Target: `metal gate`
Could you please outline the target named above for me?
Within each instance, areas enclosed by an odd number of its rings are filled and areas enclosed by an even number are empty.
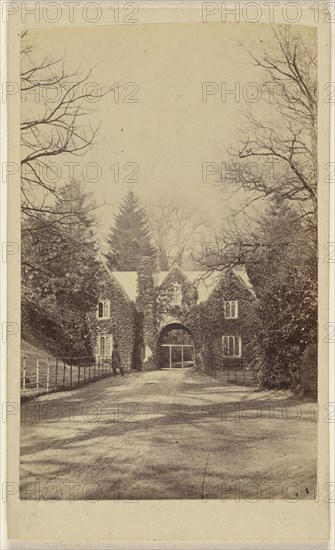
[[[192,367],[194,366],[195,357],[194,356],[194,345],[178,344],[160,344],[160,359],[159,363],[161,369],[166,369]]]

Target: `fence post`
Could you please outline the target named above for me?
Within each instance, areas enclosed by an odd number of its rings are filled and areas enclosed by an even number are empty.
[[[89,382],[91,378],[91,363],[89,363]]]
[[[70,386],[72,389],[72,382],[73,370],[73,366],[71,362],[70,367]]]
[[[169,367],[171,370],[172,366],[172,349],[171,344],[169,348],[170,352],[169,363]]]
[[[63,359],[63,387],[65,387],[65,379],[66,367],[65,362]]]
[[[98,378],[100,374],[100,356],[98,356]]]
[[[47,358],[47,372],[46,387],[46,391],[49,392],[49,383],[50,371],[49,356]]]
[[[84,364],[83,368],[84,370],[84,385],[86,381],[86,369]]]
[[[23,361],[23,392],[25,392],[26,376],[26,359],[24,356]]]
[[[78,366],[78,385],[80,385],[80,366]]]
[[[36,361],[36,389],[39,389],[39,358],[37,358]]]
[[[93,378],[95,378],[96,374],[96,355],[94,359],[93,372]]]
[[[184,348],[182,344],[182,368],[184,368]]]
[[[55,381],[55,385],[57,389],[58,383],[58,357],[56,357],[56,366]]]

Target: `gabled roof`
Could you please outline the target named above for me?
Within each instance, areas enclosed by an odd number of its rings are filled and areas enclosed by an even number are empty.
[[[236,267],[232,269],[235,274],[240,280],[244,286],[248,289],[253,296],[256,297],[256,293],[255,292],[252,284],[249,279],[248,275],[244,266],[236,266]]]
[[[177,265],[172,267],[169,271],[155,273],[153,274],[155,287],[161,286],[167,277],[174,269],[178,269],[188,280],[192,284],[196,287],[198,294],[198,303],[206,302],[209,297],[220,281],[224,272],[219,270],[214,270],[210,272],[200,271],[184,271]],[[255,297],[256,296],[254,290],[244,266],[240,266],[233,267],[232,270],[241,284]]]
[[[172,267],[169,271],[154,273],[154,283],[156,287],[160,287],[164,282],[170,273],[175,270],[179,270],[188,281],[197,288],[198,296],[198,303],[206,301],[211,293],[218,282],[220,278],[221,272],[215,271],[209,274],[203,271],[184,271],[177,265]]]
[[[194,285],[197,290],[198,296],[198,303],[206,302],[221,278],[222,273],[218,271],[214,271],[210,273],[207,273],[203,271],[186,271],[185,274],[190,282]]]
[[[187,278],[186,272],[182,270],[178,264],[173,264],[169,271],[162,271],[154,273],[153,274],[154,283],[155,287],[160,287],[168,276],[170,274],[174,271],[178,271],[185,277],[183,278]]]
[[[112,279],[114,279],[118,285],[120,289],[126,298],[131,300],[135,302],[137,295],[137,272],[125,272],[111,271],[108,267],[104,261],[102,264],[104,268]]]
[[[174,270],[179,270],[190,283],[197,289],[198,295],[198,303],[206,302],[209,297],[220,281],[224,272],[215,270],[209,273],[202,271],[183,271],[179,266],[175,265],[168,271],[164,271],[153,273],[154,287],[160,287],[170,273]],[[138,295],[138,274],[134,271],[110,271],[104,263],[106,269],[110,275],[115,279],[125,295],[131,300],[135,302]],[[255,293],[244,266],[237,266],[232,269],[241,284],[255,297]]]
[[[137,272],[133,271],[113,271],[112,273],[114,277],[122,287],[125,291],[130,299],[135,302],[137,297],[138,291],[138,276]]]

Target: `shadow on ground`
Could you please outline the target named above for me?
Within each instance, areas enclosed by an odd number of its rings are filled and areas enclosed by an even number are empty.
[[[187,369],[183,371],[165,372],[154,371],[129,375],[124,378],[106,379],[71,393],[43,396],[22,406],[21,415],[21,498],[30,500],[49,499],[76,500],[84,499],[97,500],[104,499],[137,501],[143,499],[229,499],[240,500],[282,498],[314,498],[316,479],[316,439],[317,427],[316,404],[298,402],[287,392],[258,392],[249,387],[225,385],[208,376]]]

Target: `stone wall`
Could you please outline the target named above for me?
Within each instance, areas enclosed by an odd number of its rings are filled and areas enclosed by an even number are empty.
[[[155,288],[152,273],[144,269],[138,273],[138,298],[135,305],[128,297],[126,293],[107,270],[102,269],[99,274],[99,296],[101,300],[110,299],[110,319],[98,319],[96,311],[92,312],[91,321],[93,343],[96,347],[98,334],[111,334],[118,343],[125,369],[158,368],[159,339],[163,329],[170,323],[180,323],[191,332],[195,347],[196,367],[206,370],[222,368],[222,335],[242,336],[242,355],[244,366],[249,366],[253,359],[254,342],[259,328],[258,321],[255,311],[256,300],[252,293],[248,290],[232,270],[226,271],[206,302],[197,304],[197,291],[179,269],[170,272],[159,288]],[[226,301],[238,300],[238,319],[224,319],[224,302]],[[171,304],[171,291],[173,282],[181,284],[182,298],[180,305]],[[229,359],[223,362],[228,365]]]
[[[102,267],[98,275],[99,285],[99,300],[110,300],[110,315],[109,319],[99,319],[97,315],[97,308],[91,312],[90,317],[91,333],[92,341],[96,354],[98,353],[97,342],[99,335],[110,334],[113,338],[113,343],[118,342],[123,365],[125,370],[130,370],[133,365],[133,355],[135,340],[136,312],[135,305],[130,300],[115,279]]]
[[[227,270],[222,279],[212,293],[206,303],[202,304],[199,312],[197,336],[199,340],[205,366],[206,369],[218,368],[222,368],[222,335],[235,335],[241,337],[242,345],[242,357],[244,366],[249,366],[253,358],[253,346],[255,335],[257,331],[257,318],[255,312],[255,307],[256,303],[255,298],[249,290],[239,280],[232,270]],[[238,300],[238,319],[225,319],[224,310],[224,301],[229,301]],[[230,359],[224,359],[224,366],[228,366]]]

